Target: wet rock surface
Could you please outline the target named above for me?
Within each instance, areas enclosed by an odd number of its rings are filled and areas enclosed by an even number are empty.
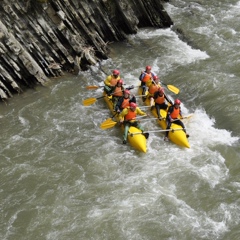
[[[66,72],[71,72],[76,74],[80,71],[87,70],[89,66],[108,58],[108,43],[116,41],[121,41],[126,39],[128,34],[136,34],[139,28],[152,26],[162,28],[170,27],[173,23],[163,7],[161,1],[157,0],[49,0],[1,0],[0,12],[0,98],[5,102],[16,93],[21,93],[27,88],[31,88],[38,84],[44,85],[51,77],[57,77],[62,75]]]

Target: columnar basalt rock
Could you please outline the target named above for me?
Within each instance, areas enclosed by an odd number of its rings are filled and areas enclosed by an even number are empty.
[[[128,34],[132,34],[137,33],[138,28],[151,26],[164,28],[172,26],[172,22],[159,0],[51,0],[1,0],[0,12],[0,98],[4,101],[13,96],[14,93],[21,93],[24,89],[35,86],[37,84],[45,84],[50,77],[54,77],[61,76],[64,71],[68,71],[77,73],[83,70],[103,59],[108,59],[108,42],[121,41],[126,39]]]

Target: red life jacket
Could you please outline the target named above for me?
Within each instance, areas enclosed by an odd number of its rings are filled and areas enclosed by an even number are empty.
[[[152,79],[153,77],[152,73],[149,73],[149,74],[145,72],[144,74],[145,74],[142,80],[142,82],[146,83],[148,81]]]
[[[178,117],[180,113],[180,108],[177,108],[173,107],[173,111],[170,115],[172,119],[174,119],[178,118]]]
[[[114,91],[113,96],[119,97],[123,96],[122,87],[123,86],[120,87],[116,86]]]
[[[149,86],[148,92],[149,91],[150,94],[154,94],[157,90],[158,92],[158,90],[160,87],[160,86],[153,83]]]
[[[111,75],[112,79],[110,81],[111,86],[115,86],[120,78],[120,77],[115,78],[112,76]]]
[[[159,104],[163,104],[165,102],[165,98],[163,94],[163,96],[161,96],[157,95],[159,96],[155,99],[155,103]]]
[[[129,98],[124,98],[124,99],[121,105],[121,109],[123,109],[127,107],[129,107]]]
[[[128,113],[124,116],[124,120],[127,121],[129,121],[135,119],[137,115],[136,111],[129,110],[131,109],[129,107],[128,109]]]

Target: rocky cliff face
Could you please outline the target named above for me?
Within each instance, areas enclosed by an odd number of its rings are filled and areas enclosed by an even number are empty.
[[[163,8],[162,4],[160,0],[17,0],[0,0],[0,98],[4,101],[13,96],[14,93],[19,93],[36,84],[43,84],[51,77],[55,77],[60,75],[65,71],[76,72],[87,69],[89,65],[95,65],[99,60],[108,58],[108,42],[125,40],[128,34],[133,34],[137,32],[138,28],[151,26],[163,28],[171,26],[172,22],[170,18]]]

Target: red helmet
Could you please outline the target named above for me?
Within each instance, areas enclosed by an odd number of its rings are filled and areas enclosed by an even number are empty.
[[[121,73],[119,71],[115,69],[116,70],[113,70],[112,74],[115,75],[119,75]]]
[[[151,70],[151,66],[146,66],[146,71],[149,70]]]
[[[182,102],[178,99],[177,98],[174,102],[174,104],[180,105],[181,103]]]
[[[119,79],[117,82],[117,85],[118,83],[123,84],[123,79]]]
[[[124,92],[124,94],[129,94],[130,96],[130,92],[127,88]]]
[[[153,80],[155,80],[159,79],[157,75],[156,74],[153,78]]]
[[[162,88],[159,88],[158,92],[159,90],[159,93],[163,94],[164,92],[164,88],[160,87]]]
[[[137,104],[133,102],[131,102],[130,105],[131,108],[136,108],[137,106]]]

